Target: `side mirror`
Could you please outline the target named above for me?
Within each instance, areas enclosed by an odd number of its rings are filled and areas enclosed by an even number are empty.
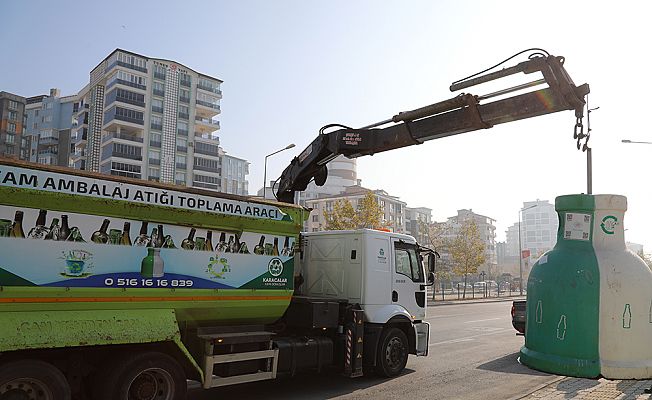
[[[425,286],[433,286],[435,282],[435,274],[433,272],[429,272],[428,274],[428,278],[427,280],[428,284]]]
[[[435,267],[436,257],[437,257],[436,253],[431,253],[428,257],[428,272],[433,273],[434,273],[435,269]]]

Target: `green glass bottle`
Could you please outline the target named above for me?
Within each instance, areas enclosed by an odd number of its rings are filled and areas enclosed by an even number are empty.
[[[109,236],[107,232],[108,227],[110,222],[109,219],[104,219],[104,220],[99,230],[94,232],[91,237],[91,241],[95,243],[102,244],[106,244],[109,240]]]
[[[193,250],[195,246],[194,239],[194,237],[196,230],[195,228],[191,228],[188,237],[182,241],[181,247],[184,249],[189,250]]]
[[[164,276],[164,263],[160,255],[160,248],[149,247],[147,256],[142,259],[141,266],[141,275],[145,278],[156,278]]]
[[[68,215],[63,214],[61,217],[61,228],[60,226],[59,236],[58,240],[64,240],[62,241],[69,240],[71,233],[71,231],[69,227],[68,220]]]
[[[266,236],[262,235],[259,241],[259,242],[254,248],[253,252],[257,255],[264,255],[265,251],[264,247],[265,245],[265,237]]]

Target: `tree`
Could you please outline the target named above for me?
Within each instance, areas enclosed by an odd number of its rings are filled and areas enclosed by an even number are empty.
[[[335,202],[332,211],[324,211],[324,216],[326,221],[325,230],[343,230],[365,228],[380,228],[384,227],[382,221],[383,211],[377,202],[374,193],[370,191],[359,201],[357,210],[354,209],[350,201],[342,199]]]
[[[462,225],[459,233],[450,245],[450,252],[454,265],[453,270],[456,274],[464,276],[464,287],[463,298],[465,298],[468,275],[477,273],[478,269],[486,260],[485,249],[485,245],[481,238],[477,225],[472,219],[462,221]]]
[[[450,281],[451,277],[450,265],[446,256],[450,252],[449,247],[450,244],[447,235],[449,227],[446,223],[439,223],[435,222],[428,225],[425,221],[419,221],[419,227],[420,231],[424,232],[428,242],[426,246],[436,251],[441,255],[445,255],[440,258],[437,258],[434,272],[435,276],[435,283],[433,286],[433,301],[435,298],[435,292],[434,288],[437,284],[441,285],[444,281]]]
[[[376,197],[371,191],[368,191],[358,204],[358,228],[383,228],[385,225],[382,220],[384,215],[384,211],[377,202]]]
[[[351,203],[347,200],[342,199],[335,202],[331,212],[324,210],[324,215],[326,223],[325,228],[327,230],[346,230],[355,229],[357,226],[357,217],[356,212]]]

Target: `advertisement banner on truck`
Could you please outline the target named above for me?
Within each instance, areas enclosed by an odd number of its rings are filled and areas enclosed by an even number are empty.
[[[127,201],[137,203],[162,206],[220,214],[262,219],[290,221],[291,217],[278,208],[272,205],[223,198],[179,191],[151,187],[81,176],[71,175],[12,166],[2,165],[0,169],[0,186],[28,189],[101,198],[109,200]]]
[[[0,206],[0,286],[151,288],[183,288],[216,289],[242,288],[255,289],[292,289],[294,237],[269,235],[251,232],[214,231],[185,226],[56,211]]]

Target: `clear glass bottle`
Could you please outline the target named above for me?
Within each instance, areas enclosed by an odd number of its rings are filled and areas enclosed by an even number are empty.
[[[40,210],[34,229],[33,227],[28,234],[28,237],[34,239],[43,239],[47,234],[50,230],[45,226],[47,215],[47,210]]]
[[[59,224],[59,219],[57,218],[53,218],[51,225],[47,234],[45,235],[44,239],[47,240],[59,240],[60,229]]]
[[[10,237],[19,238],[25,238],[25,236],[22,224],[24,215],[25,214],[21,211],[16,211],[15,214],[14,221],[11,228],[9,235]]]
[[[208,229],[204,249],[204,250],[208,251],[213,252],[214,250],[212,242],[212,231]]]
[[[220,238],[218,244],[216,248],[216,251],[219,253],[226,252],[227,245],[226,238],[226,234],[223,232],[220,233]]]
[[[272,256],[278,256],[279,254],[278,242],[278,238],[276,237],[275,236],[273,243],[273,247],[271,253]]]
[[[147,235],[148,227],[148,222],[143,220],[141,226],[140,230],[139,235],[136,239],[134,245],[137,246],[149,246],[150,241],[150,237]]]
[[[229,240],[226,247],[225,252],[233,252],[233,250],[235,246],[234,238],[233,235],[229,235]]]
[[[284,242],[283,248],[281,252],[281,255],[284,256],[291,256],[293,252],[292,253],[292,249],[289,244],[289,240],[290,238],[286,236]]]
[[[120,245],[124,245],[131,246],[132,242],[130,238],[130,222],[125,222],[123,228],[122,234],[120,240]]]
[[[164,274],[164,262],[160,255],[160,248],[151,247],[147,249],[148,253],[146,257],[144,257],[141,263],[141,275],[145,278],[161,278]]]

